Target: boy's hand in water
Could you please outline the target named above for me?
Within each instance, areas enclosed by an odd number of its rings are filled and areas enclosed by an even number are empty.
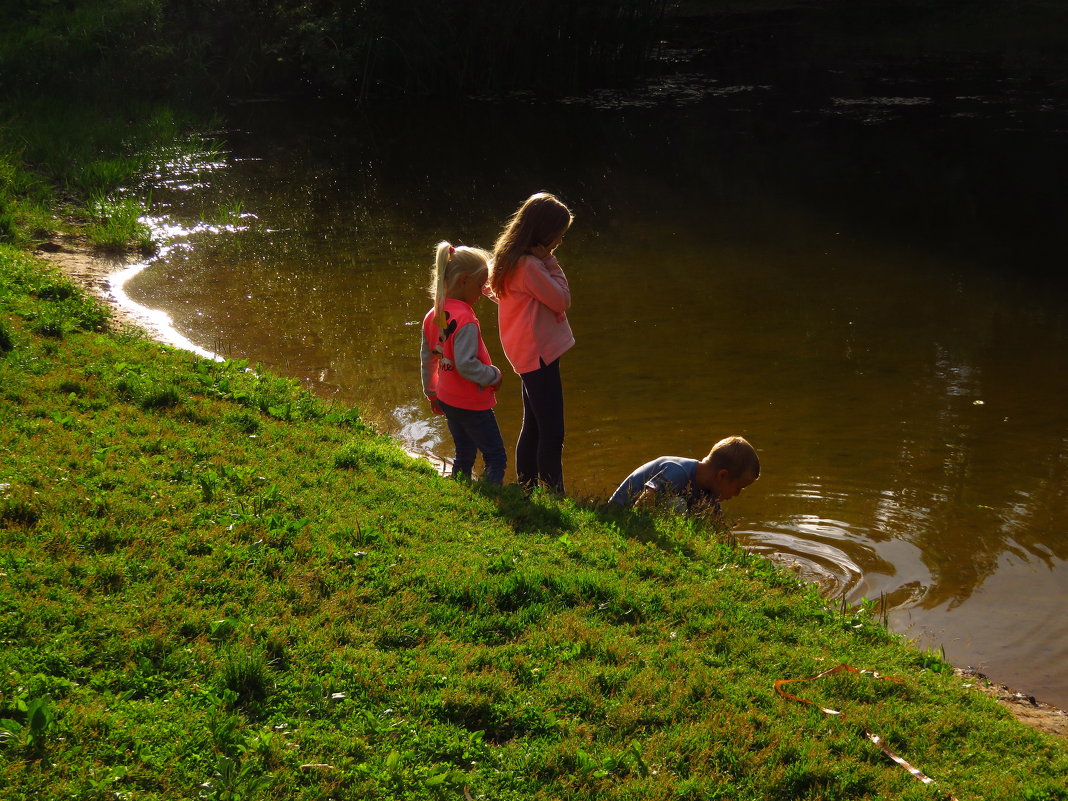
[[[436,415],[444,415],[444,412],[440,405],[436,396],[426,396],[429,403],[432,413]]]

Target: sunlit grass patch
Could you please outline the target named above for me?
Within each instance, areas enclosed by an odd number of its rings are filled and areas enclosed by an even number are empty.
[[[382,469],[390,467],[419,470],[423,472],[433,472],[427,464],[411,458],[398,448],[395,443],[381,436],[356,438],[346,443],[334,453],[333,460],[335,468],[352,470],[361,468]]]
[[[58,339],[31,330],[46,306],[80,302],[80,294],[0,248],[0,312],[15,346],[0,358],[0,641],[0,741],[0,781],[26,798],[124,793],[145,797],[396,798],[484,797],[497,799],[776,798],[934,799],[942,792],[999,799],[1049,795],[1068,766],[1067,749],[1025,730],[961,687],[936,653],[918,653],[884,630],[874,604],[839,609],[772,564],[737,547],[722,527],[669,514],[634,514],[581,501],[444,479],[363,424],[355,410],[331,409],[293,384],[242,362],[214,362],[125,336],[70,326]],[[811,697],[877,732],[939,783],[929,791],[840,721],[774,694],[773,680],[811,675],[845,661],[903,678],[901,684],[871,685],[849,680],[811,687]],[[53,717],[30,738],[21,706],[46,698]],[[1007,757],[1026,769],[1014,775],[1001,768]],[[26,769],[47,755],[49,770]]]
[[[23,319],[31,332],[50,338],[60,338],[68,333],[79,330],[99,331],[105,329],[110,315],[100,304],[76,288],[72,282],[56,270],[45,268],[23,252],[13,247],[0,244],[0,299],[9,314],[13,314]],[[9,322],[3,322],[13,345],[13,334]]]
[[[14,486],[10,483],[0,483],[0,526],[5,527],[13,526],[23,528],[31,528],[35,526],[40,517],[41,512],[38,492],[26,486]]]
[[[173,379],[155,372],[142,372],[127,366],[117,380],[114,387],[121,398],[131,401],[146,410],[157,409],[176,406],[181,402],[181,395]]]

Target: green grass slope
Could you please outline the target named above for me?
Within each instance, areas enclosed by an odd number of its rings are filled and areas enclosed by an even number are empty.
[[[444,480],[362,424],[353,410],[330,409],[289,382],[233,363],[213,363],[107,328],[106,313],[62,278],[14,248],[0,246],[0,792],[4,799],[940,799],[1065,799],[1066,745],[1020,725],[987,698],[962,686],[936,656],[918,652],[884,630],[868,610],[836,611],[793,577],[733,546],[713,526],[676,517],[612,512],[592,504]],[[838,718],[775,694],[774,680],[812,676],[841,662],[878,671],[900,682],[842,673],[789,691],[846,713]],[[866,728],[936,782],[923,785],[865,739]]]

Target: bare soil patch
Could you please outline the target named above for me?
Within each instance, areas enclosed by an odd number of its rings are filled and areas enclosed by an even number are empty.
[[[47,261],[59,269],[72,280],[103,302],[110,311],[114,322],[120,327],[133,327],[145,330],[145,326],[118,303],[111,291],[108,281],[109,276],[134,264],[137,260],[125,253],[113,253],[94,249],[82,239],[68,236],[57,236],[36,248],[34,255]]]
[[[1002,705],[1009,709],[1019,721],[1049,734],[1068,739],[1068,713],[1056,707],[1038,700],[1033,696],[990,680],[984,674],[971,670],[955,669],[955,673],[969,686],[995,699]]]

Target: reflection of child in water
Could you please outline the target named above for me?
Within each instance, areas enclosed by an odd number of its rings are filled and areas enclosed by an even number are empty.
[[[611,497],[609,502],[622,506],[649,505],[663,499],[676,511],[688,511],[696,507],[711,505],[716,513],[721,512],[720,503],[735,497],[758,478],[760,473],[759,458],[750,443],[740,436],[732,436],[717,442],[706,457],[700,461],[690,458],[666,456],[655,459],[639,467],[622,483]]]
[[[493,409],[496,402],[495,393],[502,381],[501,371],[493,365],[483,340],[473,306],[482,296],[488,275],[488,253],[477,248],[453,247],[447,242],[440,242],[437,247],[431,292],[435,305],[424,317],[421,351],[421,373],[423,389],[434,413],[445,415],[456,449],[452,475],[470,477],[477,454],[481,449],[486,466],[485,481],[492,484],[502,485],[507,455]]]

